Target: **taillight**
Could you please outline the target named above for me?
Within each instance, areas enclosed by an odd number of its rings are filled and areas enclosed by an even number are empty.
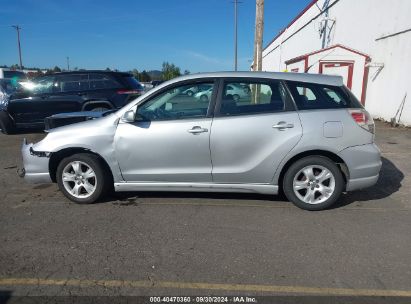
[[[368,112],[364,109],[350,109],[348,110],[353,119],[359,126],[368,131],[374,134],[375,130],[375,127],[374,122],[372,118]]]
[[[142,92],[143,91],[135,90],[119,90],[118,89],[117,94],[141,94]]]

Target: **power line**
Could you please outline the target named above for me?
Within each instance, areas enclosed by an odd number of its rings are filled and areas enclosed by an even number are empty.
[[[18,46],[19,55],[20,69],[23,69],[22,60],[21,52],[20,37],[20,33],[21,27],[18,26],[20,25],[13,25],[12,27],[16,29],[17,34]]]

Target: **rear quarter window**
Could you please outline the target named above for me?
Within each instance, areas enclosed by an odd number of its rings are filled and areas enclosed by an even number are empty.
[[[343,86],[333,86],[318,84],[288,81],[287,84],[292,94],[298,109],[300,110],[321,109],[355,108],[361,107],[361,105],[355,97],[349,90],[349,89]]]
[[[124,77],[125,82],[126,82],[128,87],[132,89],[141,90],[145,89],[143,87],[135,78],[131,76],[126,76],[128,77]]]

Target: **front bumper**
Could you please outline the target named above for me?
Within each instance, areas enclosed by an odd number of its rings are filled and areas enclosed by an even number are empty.
[[[26,182],[33,183],[51,183],[52,181],[50,177],[49,170],[49,160],[50,154],[46,152],[38,152],[33,150],[33,144],[27,144],[26,138],[24,139],[21,152],[22,152],[23,168],[18,171],[19,176],[24,178]]]
[[[381,157],[381,153],[378,147],[373,143],[369,144],[351,147],[345,149],[338,154],[344,161],[348,168],[349,174],[349,178],[347,182],[346,191],[350,191],[370,187],[377,183],[379,177],[379,173],[382,165]]]

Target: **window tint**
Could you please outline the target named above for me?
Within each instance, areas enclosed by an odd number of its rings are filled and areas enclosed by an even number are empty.
[[[64,74],[56,77],[56,83],[54,92],[69,92],[84,91],[89,89],[89,85],[88,76],[87,74],[68,74],[64,75]]]
[[[257,113],[275,112],[284,110],[285,100],[285,91],[280,82],[271,81],[266,83],[240,82],[234,82],[226,83],[223,90],[223,94],[221,102],[220,115],[243,115]]]
[[[327,109],[338,108],[359,107],[358,103],[348,94],[343,87],[304,83],[293,82],[289,81],[291,82],[287,82],[288,85],[297,105],[298,109],[302,110],[311,109]]]
[[[94,90],[97,89],[108,89],[121,88],[122,86],[114,79],[109,75],[105,74],[96,74],[94,73],[89,75],[90,83],[90,89]]]
[[[185,93],[188,89],[193,87],[193,84],[181,86],[168,90],[139,106],[137,112],[143,117],[148,120],[154,121],[157,120],[172,120],[192,118],[202,118],[206,117],[209,105],[214,89],[213,83],[203,83],[194,85],[200,88],[204,88],[191,96],[190,96]]]

